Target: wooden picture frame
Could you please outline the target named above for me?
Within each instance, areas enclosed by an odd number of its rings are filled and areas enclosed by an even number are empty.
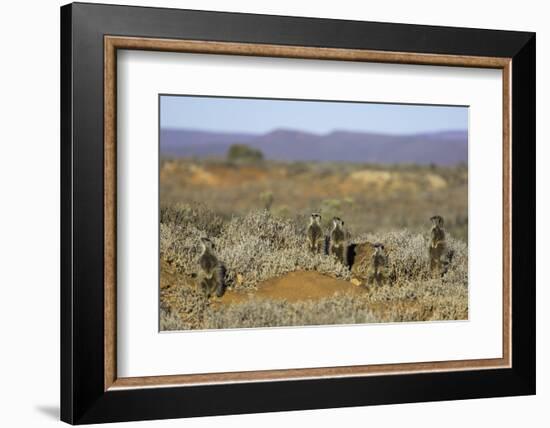
[[[61,221],[61,291],[61,419],[73,424],[334,407],[530,394],[535,392],[535,40],[535,35],[530,33],[361,22],[87,4],[74,4],[61,7],[61,89],[61,188],[62,192]],[[502,69],[503,77],[503,291],[503,358],[396,364],[122,378],[116,373],[116,53],[119,49],[334,60],[453,66]]]

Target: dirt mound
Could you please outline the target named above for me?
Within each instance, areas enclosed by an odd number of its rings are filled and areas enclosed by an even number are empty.
[[[382,187],[399,178],[398,174],[386,171],[364,170],[356,171],[350,174],[351,179],[359,182],[364,185],[371,186],[378,186]]]
[[[338,293],[357,293],[362,291],[350,282],[343,280],[337,279],[312,271],[299,271],[289,273],[281,277],[270,279],[258,285],[258,290],[248,293],[239,293],[228,290],[224,296],[220,300],[221,303],[226,304],[238,303],[253,299],[285,300],[291,302],[310,300],[316,300],[332,296]]]

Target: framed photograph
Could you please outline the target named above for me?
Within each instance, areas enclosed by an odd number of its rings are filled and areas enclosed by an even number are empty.
[[[61,420],[76,424],[535,394],[535,37],[533,33],[75,3],[61,7],[61,248]]]

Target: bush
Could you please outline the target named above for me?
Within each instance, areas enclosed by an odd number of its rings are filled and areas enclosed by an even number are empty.
[[[252,163],[262,161],[264,157],[261,151],[248,146],[244,144],[234,144],[229,147],[227,155],[227,160],[231,162],[246,163]]]
[[[162,206],[160,210],[160,223],[162,224],[182,227],[193,226],[202,231],[209,236],[218,236],[222,229],[224,223],[224,219],[210,210],[203,204],[187,204],[179,203],[174,205]]]
[[[168,330],[245,328],[318,325],[343,324],[355,324],[370,323],[379,321],[368,309],[365,300],[357,299],[349,295],[334,295],[336,296],[315,301],[296,302],[292,303],[282,300],[252,300],[242,303],[230,305],[197,305],[191,306],[191,300],[188,300],[187,312],[196,314],[197,323],[192,323],[188,317],[176,315],[165,310],[161,310],[161,330]]]
[[[297,326],[319,325],[342,324],[358,324],[376,322],[376,319],[367,308],[364,301],[359,300],[349,295],[336,295],[332,297],[315,301],[295,302],[291,303],[283,300],[266,300],[258,301],[254,300],[239,304],[223,306],[216,308],[209,307],[205,315],[205,322],[203,328],[210,329]]]
[[[165,278],[161,292],[161,330],[173,330],[260,327],[302,325],[350,324],[372,322],[391,322],[468,319],[468,248],[466,243],[447,236],[447,245],[452,257],[446,273],[441,277],[433,278],[429,269],[427,233],[415,233],[408,230],[363,234],[352,239],[351,243],[368,249],[373,242],[384,243],[388,256],[388,284],[381,286],[370,285],[354,295],[339,295],[315,301],[290,302],[253,299],[244,303],[224,304],[212,304],[197,288],[192,279],[198,268],[200,237],[208,236],[214,241],[216,254],[226,267],[226,283],[236,291],[251,292],[264,281],[295,271],[314,271],[343,280],[351,280],[352,272],[331,256],[308,252],[305,240],[306,217],[284,218],[277,217],[267,210],[250,211],[247,215],[223,219],[202,206],[178,205],[164,208],[161,212],[160,237],[161,279]],[[353,275],[357,279],[367,269],[371,254],[367,252],[363,258],[355,260]]]
[[[259,197],[261,202],[263,206],[266,210],[270,210],[273,204],[274,200],[274,196],[272,191],[265,191],[261,193],[260,193]]]
[[[160,224],[160,254],[169,264],[173,264],[183,273],[188,275],[197,272],[200,236],[209,236],[213,240],[219,260],[223,262],[226,268],[226,283],[237,289],[254,289],[259,282],[297,270],[315,270],[337,278],[349,279],[350,275],[349,269],[340,264],[335,258],[325,255],[309,253],[306,248],[305,238],[301,232],[302,227],[287,219],[276,218],[267,210],[253,211],[243,217],[235,217],[223,224],[220,233],[216,236],[209,234],[207,225],[194,225],[188,218],[194,211],[185,209],[182,213],[179,223]]]
[[[168,330],[247,328],[375,323],[386,322],[412,322],[436,320],[462,320],[468,318],[468,306],[467,287],[447,284],[442,279],[432,279],[424,281],[401,280],[398,286],[371,287],[358,294],[338,294],[323,299],[289,302],[284,300],[254,299],[241,303],[229,304],[214,304],[197,297],[193,289],[185,287],[178,291],[178,300],[174,305],[175,310],[169,311],[161,308],[161,330]]]
[[[426,280],[432,278],[429,266],[428,244],[429,236],[404,230],[399,230],[381,234],[373,233],[364,234],[354,239],[353,243],[359,244],[367,242],[373,243],[380,242],[384,244],[388,255],[388,269],[394,281],[403,280]],[[466,244],[447,235],[446,241],[448,249],[452,256],[452,260],[443,279],[447,283],[457,283],[461,285],[467,285],[468,275],[468,250]]]

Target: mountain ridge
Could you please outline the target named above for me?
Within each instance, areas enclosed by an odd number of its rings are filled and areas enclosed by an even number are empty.
[[[224,157],[232,144],[246,144],[263,152],[266,159],[282,161],[317,161],[328,162],[335,161],[369,163],[407,163],[453,165],[468,162],[468,133],[464,130],[446,130],[431,132],[400,135],[337,129],[324,134],[319,134],[291,129],[279,128],[265,133],[216,132],[190,129],[160,129],[160,148],[162,156],[175,157]]]

